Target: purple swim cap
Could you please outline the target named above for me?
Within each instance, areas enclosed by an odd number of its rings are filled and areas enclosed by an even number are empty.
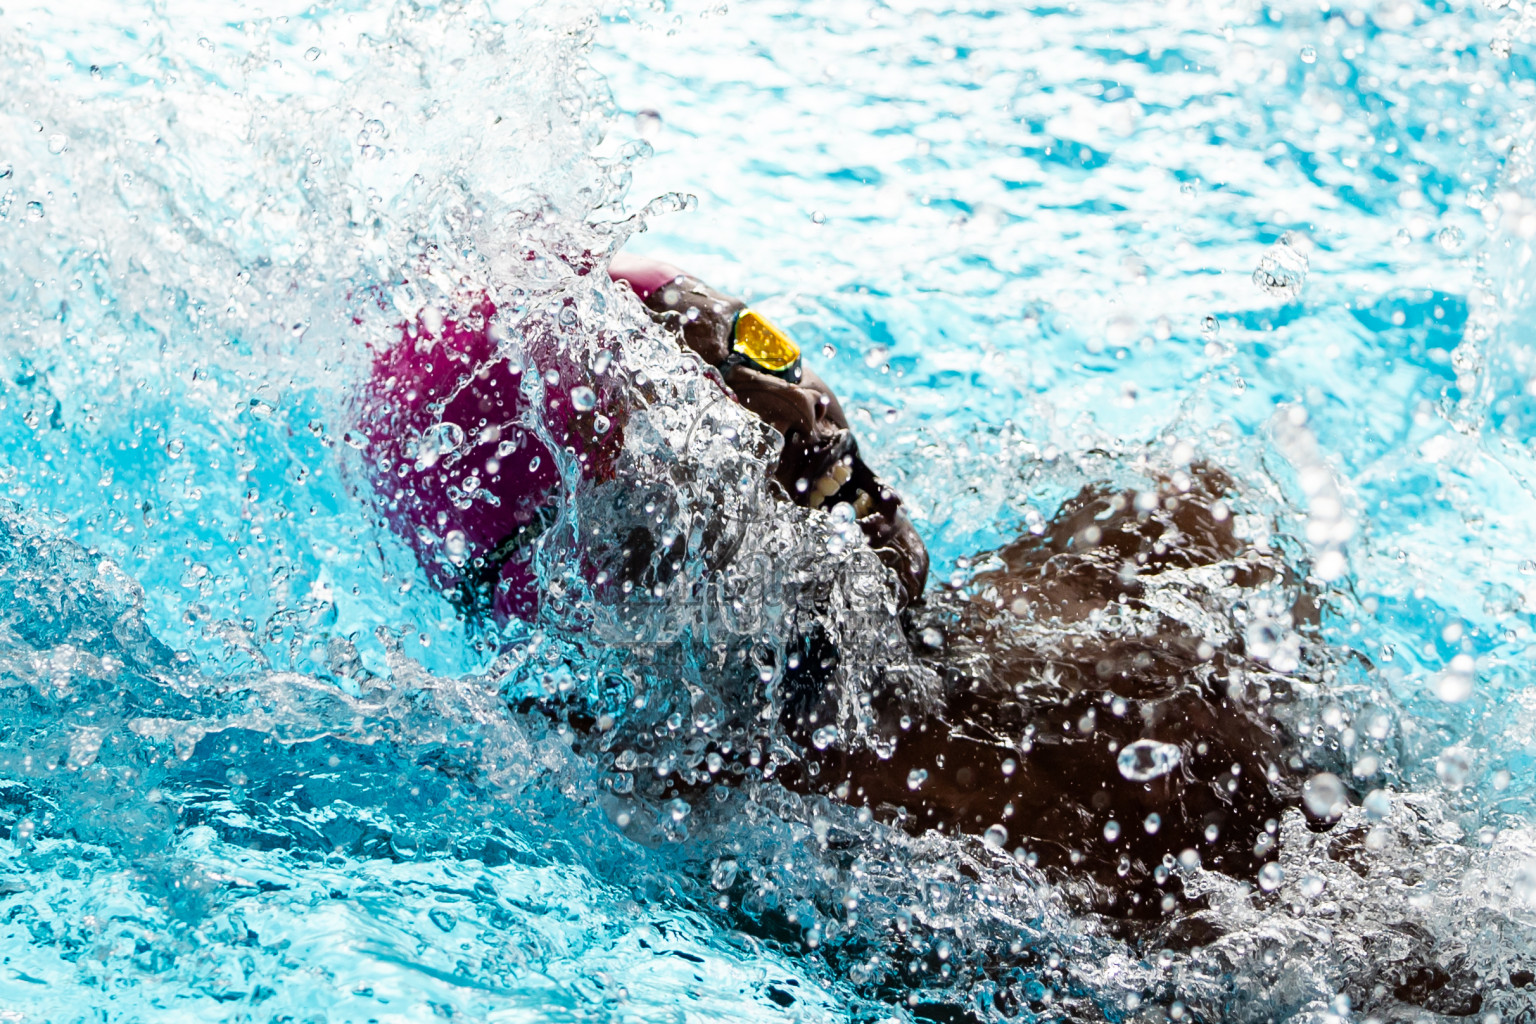
[[[522,392],[522,368],[501,352],[491,329],[497,308],[484,296],[465,312],[429,325],[424,315],[400,326],[401,340],[377,357],[363,391],[358,428],[366,438],[369,478],[382,498],[390,525],[408,540],[435,585],[468,611],[492,611],[498,621],[533,618],[538,608],[537,582],[531,563],[533,543],[554,518],[563,492],[557,463],[549,447],[520,422],[530,401]],[[544,388],[544,422],[555,442],[576,454],[584,476],[608,479],[622,442],[622,414],[615,415],[613,387],[601,387],[589,368],[563,357],[548,333],[523,338],[525,353],[541,372],[555,370],[561,383]]]

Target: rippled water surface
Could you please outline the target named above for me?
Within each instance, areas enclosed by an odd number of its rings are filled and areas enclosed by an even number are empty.
[[[1536,678],[1536,339],[1532,333],[1534,6],[1522,0],[950,4],[758,0],[617,5],[276,4],[8,4],[0,18],[0,704],[0,1021],[875,1020],[1364,1020],[1376,977],[1404,962],[1479,981],[1477,1019],[1536,1022]],[[868,458],[901,489],[935,558],[935,586],[967,583],[977,556],[1040,524],[1085,482],[1155,479],[1206,459],[1235,474],[1247,522],[1320,589],[1325,673],[1298,676],[1297,760],[1347,779],[1345,820],[1330,834],[1287,816],[1265,873],[1237,879],[1189,868],[1184,884],[1207,895],[1206,940],[1127,940],[992,844],[898,831],[770,784],[659,804],[624,796],[625,772],[698,769],[687,737],[754,716],[760,692],[710,675],[711,651],[773,665],[815,592],[852,660],[869,667],[907,657],[877,566],[846,525],[760,499],[770,444],[596,268],[632,234],[628,249],[667,256],[775,317],[843,396]],[[363,472],[355,395],[402,321],[486,296],[584,366],[613,355],[615,387],[648,400],[625,429],[629,504],[561,463],[572,499],[537,555],[550,596],[538,622],[499,632],[461,620],[388,526]],[[715,514],[745,525],[726,563],[700,545],[670,588],[607,605],[588,592],[580,538],[619,528],[624,515],[650,516],[676,536]],[[522,699],[555,694],[607,718],[614,736],[658,736],[655,757],[589,744]],[[1466,1003],[1379,995],[1380,1020],[1450,1020]],[[1248,637],[1275,672],[1296,671],[1294,633]]]

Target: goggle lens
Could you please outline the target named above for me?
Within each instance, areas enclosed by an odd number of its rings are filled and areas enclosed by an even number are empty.
[[[798,380],[801,355],[800,349],[786,334],[753,310],[745,309],[739,313],[735,322],[733,351],[757,368],[785,379]]]

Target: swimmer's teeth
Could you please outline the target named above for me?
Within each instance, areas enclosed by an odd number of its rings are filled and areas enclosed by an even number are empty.
[[[873,500],[865,490],[859,489],[854,503],[855,517],[861,519],[871,514],[874,510],[874,504]]]
[[[851,467],[845,463],[840,463],[810,486],[806,492],[808,496],[806,504],[811,508],[819,508],[842,488],[852,476]]]

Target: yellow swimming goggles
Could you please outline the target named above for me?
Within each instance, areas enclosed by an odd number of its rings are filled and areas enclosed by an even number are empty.
[[[737,314],[734,326],[732,351],[720,368],[727,373],[732,366],[746,366],[793,383],[799,383],[802,377],[801,350],[782,330],[748,307]]]

